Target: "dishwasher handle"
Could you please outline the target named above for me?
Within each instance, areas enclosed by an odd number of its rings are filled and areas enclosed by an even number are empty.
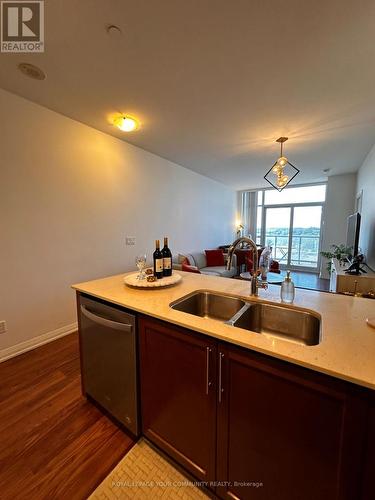
[[[80,308],[82,314],[87,318],[94,322],[106,327],[127,332],[132,332],[132,324],[123,323],[107,319],[103,317],[93,313],[87,309],[84,305],[81,305]]]

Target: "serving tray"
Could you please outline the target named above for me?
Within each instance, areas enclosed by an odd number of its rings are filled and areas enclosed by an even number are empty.
[[[138,272],[133,274],[125,276],[124,279],[124,283],[128,286],[138,288],[157,288],[169,286],[172,286],[178,283],[182,279],[181,275],[175,272],[169,277],[164,277],[153,282],[148,282],[146,279],[142,280],[138,280],[137,277],[139,273]]]

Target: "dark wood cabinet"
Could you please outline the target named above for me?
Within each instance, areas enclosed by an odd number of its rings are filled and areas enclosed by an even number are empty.
[[[361,456],[363,445],[363,424],[365,413],[364,402],[346,384],[292,365],[257,354],[230,347],[220,345],[219,354],[221,361],[221,401],[218,405],[217,462],[217,480],[231,483],[217,492],[224,498],[258,499],[265,500],[315,500],[354,499],[358,498]]]
[[[181,464],[195,476],[203,481],[213,481],[215,476],[216,434],[216,344],[212,339],[195,334],[168,324],[141,317],[139,321],[140,344],[142,420],[143,434]]]
[[[375,465],[375,395],[371,392],[371,396],[369,396],[369,408],[366,428],[365,451],[364,457],[363,478],[362,487],[363,485],[361,500],[375,500],[375,481],[374,477]]]
[[[369,500],[375,498],[372,476],[375,465],[375,404],[369,409],[369,391],[345,382],[274,358],[241,348],[159,321],[144,317],[139,320],[140,341],[141,391],[143,434],[199,479],[217,483],[216,494],[222,498],[250,500]],[[366,454],[367,466],[363,461]]]

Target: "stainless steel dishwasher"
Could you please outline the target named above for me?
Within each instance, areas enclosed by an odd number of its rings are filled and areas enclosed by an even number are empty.
[[[79,302],[79,317],[82,380],[84,393],[97,402],[135,435],[139,435],[137,391],[137,359],[136,320],[135,316],[117,308],[87,297],[80,295]]]

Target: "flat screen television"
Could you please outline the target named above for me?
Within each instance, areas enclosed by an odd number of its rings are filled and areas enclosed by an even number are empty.
[[[352,254],[354,258],[358,255],[359,245],[359,238],[360,230],[361,216],[358,212],[348,217],[347,222],[347,239],[346,246],[352,248]]]

